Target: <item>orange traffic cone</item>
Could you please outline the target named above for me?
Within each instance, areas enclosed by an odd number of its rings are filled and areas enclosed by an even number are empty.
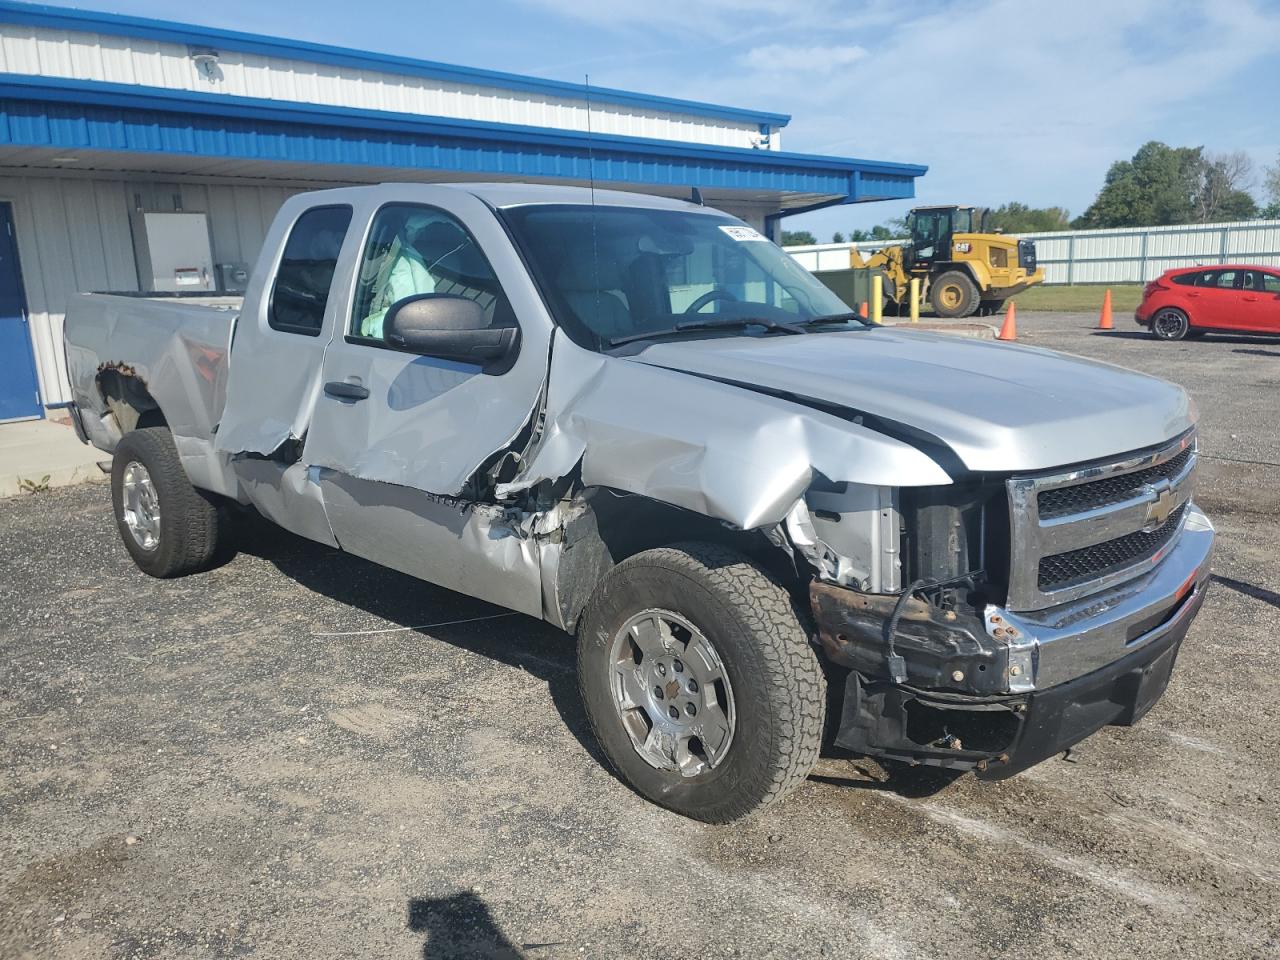
[[[1108,287],[1105,293],[1098,326],[1097,329],[1102,330],[1112,330],[1113,328],[1111,291]]]
[[[1016,341],[1017,337],[1016,328],[1016,305],[1011,299],[1008,303],[1006,315],[997,339],[1005,341]]]
[[[869,314],[867,301],[862,301],[859,308],[859,314],[861,318],[866,319],[868,318]]]

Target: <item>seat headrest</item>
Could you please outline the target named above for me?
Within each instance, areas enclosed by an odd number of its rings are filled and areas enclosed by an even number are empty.
[[[455,224],[445,221],[435,220],[424,227],[411,237],[411,243],[428,264],[448,254],[466,242],[467,238],[462,229]]]
[[[569,250],[560,268],[558,278],[561,288],[568,291],[588,291],[622,289],[622,278],[622,266],[617,257],[605,248],[601,248],[597,257],[591,245],[583,245]]]

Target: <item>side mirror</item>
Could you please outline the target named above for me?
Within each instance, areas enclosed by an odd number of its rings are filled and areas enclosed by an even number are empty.
[[[514,355],[519,328],[491,326],[481,306],[472,299],[450,294],[423,294],[405,298],[392,305],[384,320],[384,340],[393,348],[422,355],[485,366],[491,366]]]

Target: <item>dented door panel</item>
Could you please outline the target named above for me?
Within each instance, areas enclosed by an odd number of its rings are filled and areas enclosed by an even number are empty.
[[[331,470],[321,470],[318,478],[328,516],[340,539],[342,549],[414,577],[534,616],[542,616],[542,585],[537,541],[521,526],[522,516],[499,506],[428,495],[422,491],[381,482],[360,479]]]
[[[227,401],[218,429],[214,449],[234,459],[247,455],[272,456],[286,441],[302,439],[307,433],[321,382],[323,357],[334,328],[334,315],[346,311],[360,236],[358,225],[370,206],[369,194],[357,189],[325,191],[293,197],[285,203],[271,226],[249,284],[232,348],[231,372],[227,388]],[[349,206],[352,210],[351,224],[336,260],[322,328],[313,336],[271,327],[269,320],[273,288],[288,239],[299,219],[309,211],[330,206]]]
[[[267,519],[297,535],[331,546],[337,546],[328,522],[317,474],[303,463],[284,464],[274,459],[245,458],[236,462],[236,471],[243,494]]]

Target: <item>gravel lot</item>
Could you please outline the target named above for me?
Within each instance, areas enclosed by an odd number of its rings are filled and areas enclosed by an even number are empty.
[[[1091,335],[1091,316],[1034,314],[1020,320],[1023,340],[1165,374],[1189,387],[1202,409],[1207,481],[1199,498],[1220,526],[1217,583],[1186,642],[1168,694],[1137,728],[1103,730],[1071,754],[1001,784],[904,778],[864,761],[828,757],[801,791],[754,822],[721,829],[695,824],[643,803],[600,766],[577,701],[570,641],[552,629],[246,521],[239,554],[215,571],[160,583],[137,572],[119,545],[102,483],[0,502],[0,957],[28,957],[781,957],[1274,957],[1280,954],[1280,783],[1269,732],[1280,726],[1280,556],[1280,467],[1280,341],[1233,338],[1168,345],[1124,335]]]

